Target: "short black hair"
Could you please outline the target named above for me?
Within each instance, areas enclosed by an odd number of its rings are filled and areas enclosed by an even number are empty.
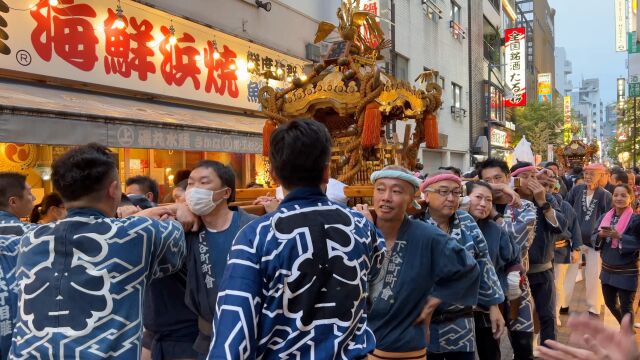
[[[510,169],[510,172],[513,172],[519,169],[526,167],[532,166],[532,163],[528,162],[517,162],[517,163],[513,165]]]
[[[42,217],[46,214],[51,207],[60,207],[64,205],[64,203],[60,195],[54,192],[45,196],[40,204],[35,205],[28,220],[32,223],[38,223]]]
[[[437,169],[439,170],[450,171],[454,173],[456,176],[461,177],[462,174],[460,169],[456,167],[452,166],[442,166]]]
[[[221,181],[222,185],[231,189],[231,196],[227,199],[227,203],[234,202],[236,194],[236,177],[234,172],[231,166],[225,165],[217,161],[211,160],[201,160],[194,168],[194,170],[198,168],[207,168],[213,170],[218,177]]]
[[[546,162],[545,166],[543,167],[548,168],[551,166],[556,166],[559,170],[560,168],[559,164],[553,161],[549,161],[547,162]]]
[[[7,210],[9,206],[9,198],[14,197],[22,198],[26,187],[26,176],[18,173],[12,172],[0,172],[0,210]]]
[[[151,192],[153,196],[153,202],[159,203],[159,188],[157,182],[149,177],[145,176],[134,176],[126,180],[126,186],[138,185],[143,193],[144,194]]]
[[[91,143],[86,145],[77,147],[68,151],[55,161],[52,166],[52,182],[55,189],[62,197],[66,202],[75,201],[87,197],[97,195],[98,192],[105,190],[109,184],[117,179],[117,165],[112,152],[105,146],[95,143]]]
[[[580,166],[574,166],[572,169],[572,174],[574,175],[578,175],[583,173],[583,168]]]
[[[119,206],[119,207],[128,206],[133,206],[133,204],[131,200],[126,194],[122,193],[121,196],[121,200]]]
[[[187,182],[191,172],[191,170],[185,169],[181,169],[176,172],[174,179],[174,183],[177,184],[185,180],[187,180]]]
[[[490,168],[499,168],[507,177],[510,173],[508,165],[505,161],[498,159],[493,158],[489,158],[477,164],[477,174],[481,179],[483,170]]]
[[[616,180],[621,182],[625,184],[627,184],[629,180],[628,174],[623,170],[619,168],[619,169],[615,171],[610,175],[614,175],[616,176]]]
[[[283,186],[288,189],[309,186],[320,186],[323,179],[323,173],[330,159],[332,141],[328,130],[323,124],[315,120],[303,119],[295,119],[277,128],[271,135],[269,156],[273,170]]]

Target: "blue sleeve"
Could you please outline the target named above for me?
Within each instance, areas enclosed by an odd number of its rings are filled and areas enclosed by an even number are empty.
[[[17,286],[15,277],[15,273],[18,251],[18,243],[21,237],[5,236],[1,236],[0,239],[0,359],[4,360],[7,359],[12,340],[12,336],[17,314]]]
[[[600,230],[600,225],[602,222],[606,214],[604,214],[600,216],[595,223],[595,224],[591,237],[592,244],[595,244]]]
[[[624,254],[636,252],[636,251],[640,250],[640,216],[634,214],[628,226],[626,231],[621,235],[620,244],[620,252]]]
[[[440,231],[432,231],[430,239],[425,239],[424,245],[431,248],[424,253],[431,253],[431,267],[430,272],[434,278],[435,285],[431,295],[447,303],[457,304],[465,306],[477,305],[478,292],[480,280],[480,270],[478,264],[469,253],[456,242],[451,240],[448,236]]]
[[[569,230],[571,234],[571,246],[572,250],[576,250],[580,248],[583,244],[582,240],[580,224],[579,220],[573,209],[570,210],[574,212],[573,217],[573,224],[569,224]]]
[[[520,254],[520,248],[512,240],[505,230],[500,228],[499,237],[500,237],[499,244],[499,255],[498,257],[500,265],[495,265],[507,272],[511,271],[509,269],[520,266],[521,261]]]
[[[577,195],[575,195],[578,190],[579,186],[574,186],[569,192],[567,195],[566,200],[570,205],[575,206],[574,201],[575,203],[576,196]]]
[[[186,246],[185,235],[182,227],[177,221],[161,221],[152,219],[136,217],[126,218],[125,227],[128,229],[141,227],[151,241],[149,245],[151,249],[149,273],[152,279],[162,277],[174,273],[180,269],[184,261],[186,254]],[[149,223],[141,223],[142,219]]]
[[[489,306],[499,304],[504,301],[504,296],[501,285],[489,255],[487,242],[478,226],[469,215],[464,215],[470,219],[464,222],[466,230],[472,237],[478,252],[476,257],[480,272],[480,279],[478,303],[485,306]]]
[[[260,271],[261,263],[260,247],[261,241],[254,226],[249,225],[238,234],[233,243],[223,278],[220,284],[214,321],[214,329],[208,359],[255,359],[257,351],[257,324],[262,306],[262,298],[263,278]]]

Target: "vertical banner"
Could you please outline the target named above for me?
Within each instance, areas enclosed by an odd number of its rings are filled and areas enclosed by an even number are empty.
[[[552,96],[552,84],[551,73],[540,73],[537,80],[538,84],[538,103],[550,103],[553,101]]]
[[[504,103],[505,107],[517,107],[526,106],[526,83],[525,79],[526,73],[526,32],[524,27],[505,29],[505,59],[506,63],[505,76],[505,83],[511,90],[513,94],[512,98],[504,99]]]
[[[571,96],[565,96],[563,104],[564,108],[563,139],[565,144],[567,144],[571,141],[572,137],[572,133],[571,110]]]
[[[626,0],[615,0],[615,44],[617,52],[623,52],[627,50],[626,37],[627,32],[626,19]]]

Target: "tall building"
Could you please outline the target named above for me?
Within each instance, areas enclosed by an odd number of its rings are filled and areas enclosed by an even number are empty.
[[[603,104],[600,97],[599,79],[593,78],[591,79],[584,79],[577,90],[572,91],[571,95],[572,107],[575,111],[579,113],[584,131],[585,140],[589,142],[596,141],[603,141],[602,135],[603,131],[604,113]]]
[[[605,120],[603,126],[602,133],[602,137],[605,141],[602,141],[602,150],[603,158],[607,158],[611,162],[617,161],[617,159],[612,159],[608,158],[610,143],[609,139],[617,138],[617,125],[618,111],[617,102],[609,103],[605,108]]]
[[[555,13],[555,9],[550,8],[547,0],[516,0],[516,9],[518,17],[516,25],[527,28],[527,98],[533,100],[538,98],[538,78],[539,74],[551,73],[551,83],[554,84],[555,74],[555,61],[554,57],[555,43],[555,27],[554,23]]]
[[[569,95],[573,89],[573,85],[570,76],[572,73],[572,64],[567,58],[566,52],[565,48],[561,47],[555,47],[555,79],[554,86],[557,92],[562,96]]]
[[[480,160],[488,156],[502,158],[510,162],[515,135],[511,109],[504,106],[504,100],[505,94],[508,90],[505,85],[505,64],[504,53],[502,49],[504,30],[515,27],[516,23],[515,0],[486,0],[482,1],[468,0],[469,14],[468,22],[469,26],[469,93],[470,103],[469,114],[471,122],[470,137],[471,150],[475,160]]]
[[[464,169],[469,169],[469,138],[458,134],[469,134],[469,104],[468,39],[466,22],[468,17],[467,3],[462,1],[405,0],[390,2],[392,6],[391,12],[394,25],[392,32],[393,45],[391,50],[391,69],[396,78],[407,81],[418,87],[425,86],[415,82],[416,77],[422,72],[430,70],[438,73],[437,81],[443,90],[441,109],[436,114],[438,119],[441,149],[427,149],[422,145],[418,155],[427,172],[431,172],[442,166],[449,165]],[[405,123],[397,122],[396,129],[401,140],[407,127]]]

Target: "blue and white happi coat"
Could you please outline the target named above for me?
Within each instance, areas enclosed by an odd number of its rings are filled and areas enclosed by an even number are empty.
[[[329,201],[319,188],[300,188],[289,193],[276,211],[256,219],[241,230],[234,241],[219,289],[212,342],[208,359],[356,359],[365,357],[375,346],[374,334],[367,326],[367,301],[369,280],[378,274],[384,255],[384,241],[375,228],[363,215],[336,203]]]
[[[537,223],[537,210],[534,204],[530,201],[522,199],[522,205],[519,209],[507,204],[504,215],[502,228],[506,230],[512,238],[515,244],[520,247],[522,264],[525,272],[529,269],[529,248],[535,237],[535,231]],[[525,275],[521,295],[517,302],[519,306],[517,319],[513,320],[508,317],[507,326],[510,331],[530,332],[534,332],[533,313],[534,305],[528,281]]]
[[[182,264],[186,249],[183,229],[176,221],[159,221],[141,217],[133,217],[122,219],[107,218],[95,209],[71,209],[67,218],[55,223],[38,226],[20,239],[16,276],[18,287],[18,311],[11,352],[11,359],[69,359],[86,360],[109,359],[139,359],[141,350],[143,291],[150,280],[177,271]]]
[[[17,217],[10,213],[4,211],[0,211],[0,360],[6,360],[8,357],[17,309],[17,289],[15,281],[15,268],[17,259],[18,249],[19,237],[38,226],[34,224],[21,222]]]
[[[503,290],[490,258],[487,243],[480,229],[471,215],[464,211],[458,210],[452,217],[452,222],[450,228],[450,237],[461,245],[477,262],[480,269],[480,283],[478,297],[478,305],[485,307],[502,303],[504,299]],[[433,353],[454,352],[475,352],[474,317],[463,317],[454,320],[430,325],[430,342],[428,346],[428,351]],[[437,313],[441,311],[449,312],[462,310],[464,307],[460,305],[443,303],[438,308]],[[427,223],[438,226],[427,212],[425,219]]]

